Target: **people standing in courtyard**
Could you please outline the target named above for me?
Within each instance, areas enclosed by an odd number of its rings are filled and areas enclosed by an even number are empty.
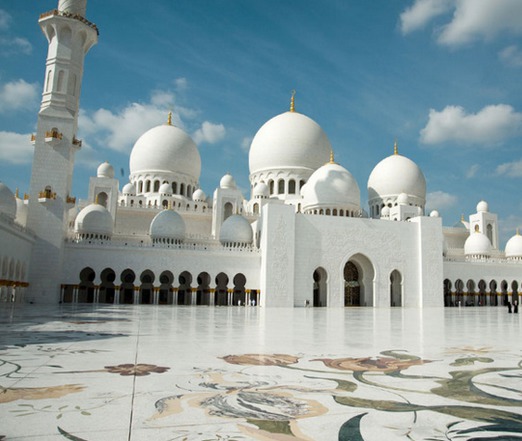
[[[508,313],[512,313],[512,306],[511,302],[508,302],[507,307],[508,305]]]
[[[518,313],[518,301],[516,300],[515,299],[514,303],[513,307],[514,305],[513,311],[514,313]]]

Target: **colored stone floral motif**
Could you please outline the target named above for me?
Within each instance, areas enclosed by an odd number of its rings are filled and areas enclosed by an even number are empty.
[[[148,364],[121,364],[116,366],[106,366],[104,368],[107,372],[119,374],[123,376],[146,376],[152,373],[163,373],[167,371],[170,367],[164,367]]]
[[[227,363],[239,365],[266,366],[284,366],[294,364],[299,361],[299,357],[283,354],[244,354],[242,355],[228,355],[221,358],[227,362]]]
[[[83,386],[76,384],[67,384],[63,385],[50,387],[20,388],[6,388],[0,387],[0,403],[5,403],[17,400],[35,400],[55,398],[60,398],[66,395],[73,393],[81,392],[84,388]]]
[[[321,361],[328,367],[333,369],[357,372],[367,372],[367,371],[388,373],[401,371],[412,366],[425,364],[431,362],[428,360],[414,359],[406,360],[402,360],[394,358],[384,357],[364,357],[362,358],[319,359],[310,360],[313,361]]]

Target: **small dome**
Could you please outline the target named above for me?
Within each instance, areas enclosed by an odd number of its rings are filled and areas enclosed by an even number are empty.
[[[249,155],[249,168],[251,174],[265,170],[291,168],[315,170],[327,162],[332,148],[326,134],[316,122],[303,114],[293,111],[289,111],[276,116],[265,123],[257,132],[251,144]]]
[[[169,239],[181,241],[184,240],[186,227],[183,218],[176,212],[172,210],[163,210],[155,216],[150,225],[150,235],[153,240],[158,239]]]
[[[464,251],[465,255],[478,256],[489,256],[491,253],[491,243],[487,236],[482,233],[478,232],[473,232],[467,239],[464,245]]]
[[[506,257],[511,258],[518,257],[518,258],[522,257],[522,237],[517,230],[517,234],[510,238],[506,244],[505,251],[505,253]]]
[[[303,210],[322,207],[335,209],[335,208],[355,210],[360,210],[360,191],[356,181],[350,172],[338,164],[330,162],[316,170],[304,186],[301,191],[303,198]]]
[[[199,179],[201,168],[201,160],[197,146],[191,138],[181,129],[173,125],[165,124],[153,128],[144,133],[136,142],[132,150],[130,157],[130,175],[150,173],[182,174],[187,175],[194,179]]]
[[[397,197],[397,201],[396,199],[398,205],[408,205],[409,201],[408,195],[407,194],[403,192],[404,193],[400,193]]]
[[[127,183],[123,188],[122,190],[122,194],[126,196],[136,196],[136,189],[135,185],[131,183]]]
[[[260,182],[254,187],[253,192],[253,197],[256,198],[268,198],[270,195],[269,191],[269,187],[264,183]]]
[[[13,219],[15,218],[17,205],[15,196],[9,188],[4,184],[0,181],[0,213],[2,213]]]
[[[381,213],[381,217],[389,217],[390,215],[390,207],[386,206],[382,208]]]
[[[111,164],[106,161],[99,166],[97,170],[97,177],[100,178],[109,178],[113,179],[114,177],[114,169]]]
[[[440,216],[439,212],[437,210],[433,210],[431,211],[429,216],[432,217],[439,218]]]
[[[193,201],[198,202],[206,202],[207,197],[203,190],[202,189],[198,189],[196,190],[195,190],[192,196]]]
[[[80,211],[75,221],[75,232],[78,234],[92,234],[100,236],[106,236],[111,237],[113,230],[113,220],[109,211],[101,205],[95,203],[89,205]]]
[[[411,160],[397,153],[387,157],[377,164],[371,173],[368,182],[368,201],[383,199],[391,197],[398,197],[401,193],[405,193],[409,198],[413,197],[418,199],[417,203],[425,204],[426,196],[426,180],[420,168]]]
[[[229,243],[245,245],[251,244],[253,240],[253,231],[251,226],[247,219],[240,215],[230,215],[224,222],[221,227],[220,235],[219,239],[222,244],[231,244]]]
[[[85,17],[86,11],[86,0],[59,0],[58,10]]]
[[[159,188],[159,193],[162,195],[172,195],[172,190],[171,186],[167,183],[163,183]]]
[[[235,189],[236,187],[236,183],[232,175],[228,173],[224,175],[220,181],[220,188],[226,188]]]
[[[482,212],[487,212],[489,211],[489,207],[487,202],[482,200],[482,201],[479,202],[476,207],[477,213]]]

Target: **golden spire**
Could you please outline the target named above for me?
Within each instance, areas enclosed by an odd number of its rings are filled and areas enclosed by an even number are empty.
[[[329,163],[331,164],[335,164],[334,157],[334,155],[333,148],[330,152],[330,159]]]
[[[167,125],[170,125],[168,126],[172,125],[172,113],[173,112],[169,111],[168,116]]]
[[[295,89],[293,90],[292,91],[290,105],[290,112],[295,112],[295,96],[296,92]]]
[[[19,190],[20,189],[16,188],[15,196],[18,200],[19,196]]]
[[[398,155],[399,154],[398,151],[398,146],[397,139],[395,139],[394,144],[394,155]]]
[[[461,214],[461,218],[460,221],[463,222],[465,221],[464,214]]]

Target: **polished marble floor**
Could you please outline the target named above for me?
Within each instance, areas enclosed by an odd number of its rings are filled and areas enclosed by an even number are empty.
[[[346,309],[265,309],[254,307],[76,306],[0,305],[0,440],[166,441],[171,440],[339,440],[343,441],[398,440],[522,440],[522,314],[509,314],[505,308],[389,309],[352,308]]]

